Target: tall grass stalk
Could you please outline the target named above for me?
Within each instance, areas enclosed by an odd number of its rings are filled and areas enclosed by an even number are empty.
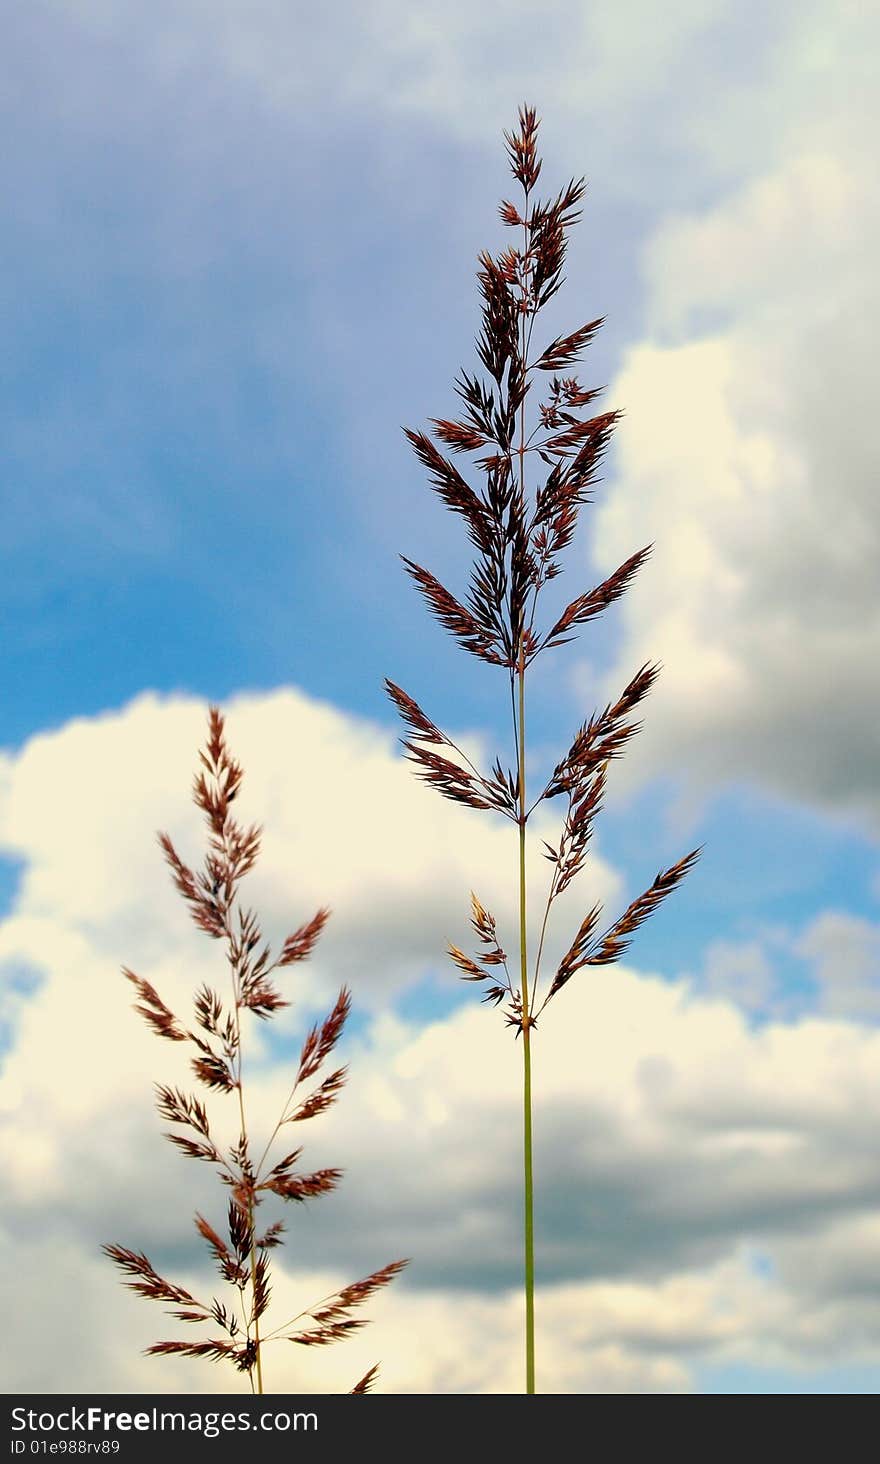
[[[601,904],[589,910],[551,979],[541,988],[541,965],[551,907],[584,866],[595,817],[602,803],[609,767],[640,727],[630,716],[649,691],[660,667],[645,663],[616,700],[586,721],[530,806],[527,794],[526,673],[539,654],[568,642],[576,631],[621,597],[650,553],[651,545],[639,550],[602,583],[578,596],[540,628],[536,616],[542,592],[563,571],[559,558],[572,542],[581,506],[587,503],[619,412],[586,413],[602,389],[584,389],[571,369],[604,321],[597,319],[532,349],[537,318],[562,285],[569,231],[579,218],[585,180],[572,181],[543,203],[533,194],[543,164],[537,155],[538,120],[534,108],[522,106],[516,132],[505,135],[509,164],[522,193],[520,204],[501,202],[501,222],[519,233],[520,245],[480,255],[478,277],[483,312],[477,352],[486,377],[461,372],[454,385],[465,411],[458,419],[432,419],[433,434],[406,430],[408,439],[442,502],[464,520],[475,555],[465,599],[458,599],[421,565],[402,560],[432,613],[467,652],[502,671],[507,678],[515,756],[513,769],[496,760],[489,773],[480,770],[403,689],[388,680],[385,685],[408,729],[402,743],[421,777],[452,801],[499,814],[516,825],[518,838],[519,976],[514,982],[492,916],[472,894],[471,922],[481,949],[475,959],[451,944],[449,951],[464,980],[484,984],[484,1001],[501,1007],[523,1050],[523,1126],[525,1391],[535,1393],[535,1306],[532,1049],[537,1022],[551,1001],[581,968],[614,962],[630,944],[630,936],[680,882],[699,856],[698,848],[659,875],[613,924],[603,926]],[[527,911],[527,823],[540,804],[559,797],[567,802],[558,841],[543,848],[551,867],[544,913],[530,965]],[[482,486],[472,487],[431,437],[456,454],[473,455]],[[536,461],[542,466],[532,486],[527,471]]]
[[[136,1009],[154,1032],[167,1040],[192,1046],[192,1073],[203,1088],[235,1099],[238,1135],[226,1149],[215,1139],[212,1118],[201,1098],[166,1084],[156,1084],[157,1112],[175,1127],[165,1135],[186,1157],[213,1164],[228,1193],[225,1237],[198,1213],[195,1226],[208,1248],[229,1296],[205,1301],[159,1275],[145,1254],[113,1243],[102,1250],[130,1278],[125,1284],[144,1297],[165,1302],[171,1315],[181,1323],[211,1327],[214,1335],[192,1341],[170,1340],[151,1344],[147,1354],[206,1358],[228,1362],[248,1377],[252,1393],[264,1393],[263,1359],[266,1346],[283,1341],[300,1346],[323,1346],[351,1335],[364,1324],[357,1309],[398,1274],[407,1262],[396,1261],[270,1327],[265,1320],[271,1293],[270,1252],[281,1243],[285,1227],[280,1219],[258,1227],[258,1208],[270,1198],[302,1203],[334,1191],[343,1174],[333,1167],[303,1173],[298,1166],[300,1146],[272,1159],[273,1146],[295,1126],[326,1111],[340,1097],[348,1071],[343,1065],[320,1077],[340,1038],[350,1009],[350,994],[344,986],[328,1016],[308,1032],[294,1069],[292,1085],[272,1131],[254,1142],[246,1115],[244,1037],[248,1018],[267,1020],[288,1003],[272,979],[274,971],[295,966],[310,955],[330,914],[325,908],[287,937],[274,959],[253,911],[240,904],[239,885],[258,860],[261,835],[259,827],[242,828],[229,811],[239,792],[244,772],[228,751],[222,714],[211,708],[208,735],[192,793],[208,824],[208,848],[202,870],[195,872],[183,862],[167,834],[158,837],[175,884],[198,928],[225,946],[229,983],[226,997],[205,984],[194,995],[194,1027],[189,1027],[168,1008],[150,983],[123,967],[137,994]],[[378,1370],[374,1365],[350,1392],[369,1392]]]

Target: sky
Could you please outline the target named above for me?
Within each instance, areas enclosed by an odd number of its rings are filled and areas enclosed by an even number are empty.
[[[296,1209],[275,1290],[294,1307],[403,1254],[413,1259],[356,1340],[266,1362],[270,1390],[344,1391],[379,1357],[387,1393],[501,1393],[521,1390],[519,1055],[498,1014],[480,1007],[444,955],[447,940],[466,946],[471,888],[514,939],[515,835],[505,822],[444,803],[411,776],[381,684],[390,675],[476,755],[511,759],[504,678],[463,655],[416,601],[400,553],[461,589],[468,564],[462,527],[433,498],[400,430],[455,413],[454,376],[475,366],[478,251],[506,244],[496,205],[510,190],[502,137],[523,101],[538,108],[547,189],[584,174],[589,186],[551,328],[607,317],[582,372],[624,416],[563,581],[573,596],[651,541],[654,551],[625,600],[535,667],[529,693],[529,779],[555,764],[577,726],[650,660],[663,663],[639,736],[615,767],[587,869],[559,906],[549,951],[558,955],[597,898],[616,913],[674,859],[701,843],[702,861],[612,968],[583,968],[549,1009],[535,1040],[539,1391],[564,1393],[875,1393],[880,1372],[880,679],[880,538],[872,416],[880,204],[873,148],[878,18],[860,3],[592,0],[585,4],[465,3],[308,6],[286,0],[32,0],[5,23],[0,298],[0,497],[0,1161],[6,1180],[0,1231],[15,1262],[0,1368],[7,1392],[207,1392],[235,1385],[215,1365],[144,1358],[165,1318],[122,1288],[99,1248],[108,1239],[142,1250],[194,1284],[206,1274],[190,1215],[217,1203],[216,1184],[163,1143],[151,1085],[174,1078],[176,1053],[141,1029],[119,967],[132,966],[174,1005],[217,974],[217,950],[189,924],[154,841],[162,827],[197,861],[202,833],[188,794],[209,704],[220,705],[245,775],[241,816],[266,828],[248,893],[275,942],[324,904],[334,915],[273,1034],[251,1033],[254,1116],[270,1126],[302,1034],[346,981],[353,990],[349,1089],[307,1137],[308,1158],[347,1170],[338,1194]]]

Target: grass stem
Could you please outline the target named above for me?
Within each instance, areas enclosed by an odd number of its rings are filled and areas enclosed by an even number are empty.
[[[520,962],[523,1050],[523,1155],[524,1177],[524,1277],[526,1324],[526,1393],[535,1394],[534,1279],[534,1223],[531,1064],[527,938],[525,727],[525,665],[521,655],[518,677],[518,766],[520,814],[519,821],[519,894]]]

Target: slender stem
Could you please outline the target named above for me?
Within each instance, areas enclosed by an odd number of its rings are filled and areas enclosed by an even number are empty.
[[[513,670],[511,670],[510,677],[510,696],[514,741],[514,753],[518,769],[520,764],[519,749],[519,729],[516,706],[515,679],[515,675]]]
[[[271,1332],[264,1335],[263,1342],[270,1340],[278,1340],[279,1335],[293,1326],[304,1317],[314,1317],[314,1313],[325,1306],[329,1302],[334,1301],[339,1297],[340,1293],[336,1291],[322,1298],[314,1307],[302,1311],[291,1318],[283,1324],[275,1328]]]
[[[513,717],[517,735],[519,799],[519,893],[521,1014],[523,1047],[523,1155],[524,1177],[524,1281],[526,1320],[526,1394],[535,1394],[534,1261],[534,1227],[533,1160],[529,983],[527,948],[526,867],[526,829],[528,814],[526,808],[525,648],[526,626],[522,622],[514,629],[518,640],[518,717]],[[525,519],[525,455],[526,451],[525,400],[524,396],[520,408],[519,474],[520,480],[520,510]],[[521,330],[521,358],[523,369],[527,370],[528,350],[534,312],[527,328],[527,314],[524,309]],[[525,187],[524,225],[523,229],[524,257],[528,260],[529,248],[528,214],[529,188]],[[523,303],[529,299],[525,275],[523,281]]]
[[[535,1394],[534,1270],[534,1223],[531,1065],[528,962],[527,956],[526,864],[525,763],[525,667],[521,656],[518,677],[519,775],[520,808],[519,831],[519,873],[520,961],[523,1049],[523,1152],[524,1174],[524,1279],[526,1314],[526,1394]]]
[[[298,1076],[281,1110],[281,1115],[272,1132],[254,1172],[255,1182],[260,1180],[264,1164],[274,1141],[282,1125],[285,1121],[297,1089],[301,1083]]]
[[[259,1317],[256,1311],[256,1256],[254,1214],[253,1200],[249,1199],[248,1214],[251,1242],[250,1265],[251,1273],[251,1287],[254,1306],[254,1329],[255,1359],[257,1378],[257,1393],[261,1394],[264,1392],[262,1371],[261,1344],[259,1325]]]
[[[248,1220],[248,1231],[250,1238],[250,1261],[251,1291],[254,1310],[254,1327],[255,1361],[257,1380],[256,1393],[263,1394],[263,1384],[261,1358],[261,1343],[259,1329],[259,1318],[256,1314],[256,1258],[254,1204],[252,1195],[249,1195],[247,1208]],[[241,1077],[240,1035],[239,1037],[239,1063],[238,1092],[242,1138],[246,1137],[246,1128]],[[236,1021],[238,1024],[238,1005],[236,1001]]]
[[[534,1260],[533,1181],[532,1150],[531,1070],[530,1031],[527,1027],[523,1033],[524,1077],[524,1147],[525,1204],[524,1209],[526,1330],[526,1394],[535,1394]]]
[[[541,962],[549,917],[550,912],[555,893],[556,878],[558,871],[558,866],[553,875],[551,882],[541,928],[533,978],[531,997],[531,1010],[536,1005],[538,984]]]
[[[241,1023],[240,1018],[241,1002],[240,975],[237,964],[230,954],[230,963],[232,970],[232,980],[237,1062],[237,1089],[240,1117],[242,1152],[247,1139],[247,1129],[243,1095]],[[264,1392],[260,1348],[259,1319],[256,1313],[256,1258],[254,1208],[253,1194],[249,1192],[247,1211],[250,1242],[250,1264],[251,1292],[254,1315],[255,1362],[257,1377],[256,1392],[260,1394]],[[231,946],[232,938],[228,910],[226,920],[226,934]],[[253,1369],[249,1369],[249,1375],[253,1391]]]

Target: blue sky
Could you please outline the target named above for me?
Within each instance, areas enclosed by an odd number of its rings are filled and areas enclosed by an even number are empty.
[[[509,191],[500,135],[524,99],[538,106],[549,183],[585,172],[591,185],[551,329],[608,317],[583,373],[627,413],[563,585],[574,595],[651,540],[657,547],[630,596],[535,673],[530,712],[535,767],[557,759],[573,729],[647,658],[665,663],[638,745],[620,768],[597,839],[597,881],[613,900],[629,898],[696,842],[707,846],[699,869],[639,935],[627,970],[648,1003],[655,978],[726,1015],[744,1052],[774,1031],[821,1068],[813,1039],[874,1052],[880,1003],[877,517],[869,426],[879,200],[867,139],[874,109],[867,63],[876,28],[858,7],[681,0],[658,11],[646,1],[542,6],[539,33],[527,4],[334,6],[328,15],[273,0],[134,4],[49,0],[20,8],[6,26],[3,266],[2,457],[0,800],[0,963],[12,991],[2,1010],[12,1080],[51,1013],[59,967],[40,953],[36,921],[62,959],[135,961],[148,938],[133,886],[106,920],[89,902],[86,875],[114,877],[97,844],[128,852],[186,789],[195,713],[210,700],[241,711],[245,740],[275,763],[260,785],[266,823],[341,817],[332,787],[337,738],[356,799],[371,779],[394,801],[412,868],[436,883],[423,921],[420,890],[372,856],[326,855],[352,910],[326,977],[348,976],[360,949],[386,959],[367,899],[417,902],[391,923],[391,975],[363,975],[359,1037],[370,1074],[460,1018],[462,995],[441,957],[475,868],[503,848],[461,816],[458,835],[394,761],[395,726],[380,688],[390,674],[439,722],[488,746],[507,736],[504,685],[491,669],[468,662],[424,613],[396,558],[407,552],[456,587],[465,572],[463,534],[432,498],[399,430],[454,411],[453,376],[474,363],[476,253],[501,243],[495,203]],[[651,1308],[686,1274],[734,1295],[742,1323],[734,1340],[705,1335],[692,1363],[685,1343],[595,1342],[573,1391],[741,1391],[877,1391],[879,1324],[847,1311],[836,1267],[851,1226],[866,1264],[879,1251],[880,1177],[875,1154],[827,1211],[792,1179],[792,1216],[784,1224],[754,1196],[746,1233],[729,1224],[722,1246],[705,1214],[690,1251],[670,1249]],[[796,1256],[805,1224],[827,1249],[827,1290],[809,1303],[835,1320],[823,1353],[798,1353]],[[579,1262],[550,1214],[551,1287],[649,1283],[617,1257]],[[757,1237],[780,1254],[788,1291],[762,1301],[737,1248]],[[91,835],[79,915],[64,894],[74,813]],[[127,805],[126,780],[100,771],[151,753],[161,743],[146,791]],[[453,1324],[439,1271],[400,1303]],[[356,840],[384,848],[383,805],[363,796]],[[486,1295],[467,1278],[489,1328],[507,1274],[500,1262]],[[313,750],[314,803],[302,792],[297,737]],[[60,1388],[50,1362],[23,1369],[24,1386]],[[436,1357],[398,1387],[443,1387]],[[16,1192],[25,1214],[40,1184],[25,1163]],[[22,967],[41,970],[40,997],[17,994]],[[816,1139],[809,1102],[795,1121],[806,1154]],[[284,879],[278,862],[265,888],[274,911]],[[88,1252],[90,1220],[67,1237]],[[880,1102],[877,1078],[853,1103]],[[455,852],[443,874],[430,845]],[[99,784],[72,793],[87,766]],[[145,1385],[123,1370],[107,1386]]]

